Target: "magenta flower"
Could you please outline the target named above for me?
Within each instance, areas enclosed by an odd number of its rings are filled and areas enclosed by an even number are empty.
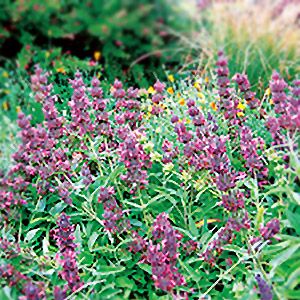
[[[179,242],[180,235],[174,230],[169,221],[166,213],[162,213],[157,216],[156,220],[154,221],[152,233],[153,238],[148,245],[147,254],[146,260],[151,264],[152,270],[152,277],[154,281],[156,287],[161,289],[165,291],[172,292],[176,286],[181,286],[185,284],[185,280],[183,276],[178,272],[178,268],[176,266],[177,260],[179,253],[177,252],[179,245],[178,240]]]
[[[76,250],[77,246],[74,242],[74,225],[71,225],[70,221],[70,217],[63,213],[62,213],[57,221],[58,228],[53,230],[53,236],[56,241],[59,251],[57,255],[58,261],[62,267],[62,272],[61,270],[59,274],[63,280],[67,281],[67,285],[71,292],[75,291],[83,285],[83,283],[80,278],[76,258]]]
[[[121,180],[123,180],[128,185],[130,189],[130,193],[134,193],[138,189],[143,189],[148,183],[147,177],[148,179],[147,171],[151,166],[150,156],[145,152],[142,145],[138,141],[136,135],[132,132],[128,132],[128,134],[124,141],[119,145],[120,162],[123,162],[126,168],[126,173],[120,176]]]
[[[280,230],[280,223],[278,219],[271,219],[266,225],[261,227],[259,231],[264,240],[269,240],[273,238]]]
[[[246,74],[240,74],[238,73],[234,75],[233,80],[237,83],[240,90],[243,94],[244,98],[249,106],[249,107],[253,109],[259,106],[260,101],[256,98],[255,97],[255,93],[250,90],[251,86],[247,76]]]
[[[123,214],[123,212],[121,208],[118,204],[115,198],[115,192],[113,187],[101,187],[100,190],[99,195],[98,202],[101,202],[103,205],[104,212],[102,216],[105,220],[103,221],[106,230],[113,233],[121,232],[125,230],[130,228],[130,224],[129,220],[124,219]]]

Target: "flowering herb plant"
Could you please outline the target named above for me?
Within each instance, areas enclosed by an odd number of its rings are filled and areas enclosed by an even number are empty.
[[[296,259],[299,255],[299,169],[298,132],[300,116],[300,82],[287,83],[278,73],[274,72],[264,96],[259,99],[245,74],[231,74],[225,52],[219,51],[216,63],[216,70],[204,77],[189,75],[168,75],[169,82],[156,81],[149,89],[127,88],[117,79],[110,85],[96,76],[90,77],[78,71],[63,84],[64,89],[51,79],[51,74],[37,65],[31,76],[31,99],[40,105],[43,115],[40,122],[20,111],[18,117],[20,143],[13,156],[13,164],[2,175],[0,185],[1,238],[0,243],[0,269],[1,297],[11,299],[239,299],[295,299],[299,293],[299,265]]]

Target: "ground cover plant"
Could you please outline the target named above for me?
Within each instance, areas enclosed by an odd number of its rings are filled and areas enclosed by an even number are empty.
[[[297,299],[299,279],[299,223],[299,169],[297,131],[299,124],[299,79],[289,85],[275,71],[263,98],[257,99],[245,74],[230,76],[226,58],[222,50],[218,55],[215,72],[209,77],[169,75],[167,84],[157,80],[149,89],[124,88],[118,79],[103,89],[97,77],[86,77],[79,70],[65,82],[66,94],[62,94],[62,87],[50,82],[50,75],[37,65],[31,77],[31,90],[36,102],[42,106],[42,116],[27,116],[20,111],[18,118],[21,142],[13,157],[14,163],[1,179],[1,268],[2,298],[41,299],[197,299],[201,298],[224,299]],[[66,102],[69,110],[60,110],[61,102]]]
[[[244,1],[184,1],[46,1],[42,2],[32,1],[4,1],[0,16],[0,46],[0,299],[162,299],[264,299],[300,299],[300,188],[299,184],[300,168],[299,145],[300,104],[298,0],[282,1],[258,1],[250,5]]]

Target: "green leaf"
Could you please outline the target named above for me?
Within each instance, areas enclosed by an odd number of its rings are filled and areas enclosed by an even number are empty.
[[[152,269],[150,265],[145,264],[141,263],[143,264],[138,264],[138,265],[141,269],[145,271],[149,274],[152,274]]]
[[[118,277],[115,282],[117,283],[115,284],[119,287],[127,288],[131,289],[135,286],[135,282],[127,277],[123,276],[124,277]]]
[[[40,231],[40,228],[36,228],[38,229],[33,229],[28,232],[27,233],[25,237],[25,242],[29,242],[33,240],[33,238],[35,238],[38,231]]]
[[[91,236],[89,238],[88,243],[88,247],[91,252],[92,248],[96,241],[99,236],[100,235],[96,232],[93,232]]]
[[[300,214],[294,213],[289,210],[288,209],[286,213],[288,218],[288,219],[290,222],[290,223],[292,226],[300,236]]]
[[[117,273],[121,272],[125,270],[125,267],[117,266],[100,266],[99,270],[96,273],[99,275],[108,275]]]
[[[300,282],[300,267],[298,268],[294,271],[291,273],[286,282],[285,286],[290,289],[294,289]]]
[[[53,216],[54,216],[62,212],[64,209],[65,208],[69,205],[64,202],[60,202],[58,203],[53,207],[50,209],[49,213]]]
[[[191,215],[188,216],[189,223],[189,227],[190,231],[194,237],[198,237],[199,236],[199,232],[194,220],[193,219]]]
[[[295,244],[297,245],[293,245],[282,252],[269,262],[272,267],[271,273],[274,272],[276,268],[289,259],[293,256],[293,254],[297,251],[300,246],[300,244]]]

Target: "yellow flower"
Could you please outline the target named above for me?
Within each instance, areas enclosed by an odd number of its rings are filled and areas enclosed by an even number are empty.
[[[268,97],[271,93],[271,92],[270,88],[267,88],[265,92],[265,93]]]
[[[190,119],[186,119],[186,123],[189,124],[191,123],[191,120]]]
[[[144,150],[149,153],[152,151],[153,151],[154,147],[154,146],[153,142],[150,141],[144,145]]]
[[[98,61],[101,59],[101,55],[102,55],[100,51],[95,51],[94,54],[94,58],[97,62]]]
[[[21,107],[19,106],[16,107],[16,112],[19,113],[21,112]]]
[[[4,71],[2,74],[2,75],[4,78],[8,78],[9,76],[8,72]]]
[[[220,220],[218,219],[207,219],[206,223],[208,224],[216,222],[220,222]],[[200,220],[202,221],[196,222],[197,227],[202,227],[204,224],[204,220]]]
[[[174,167],[174,164],[172,163],[168,163],[163,166],[163,171],[164,173],[168,173],[172,171]]]
[[[61,68],[57,68],[56,71],[59,73],[65,73],[66,72],[64,68],[65,67],[59,67]]]
[[[148,108],[148,109],[149,114],[152,110],[152,105],[149,105]]]
[[[272,106],[274,103],[273,99],[270,99],[269,102]]]
[[[148,93],[151,94],[152,94],[156,91],[155,90],[151,85],[148,89]]]
[[[50,55],[50,52],[48,51],[45,52],[45,56],[47,59]]]
[[[243,111],[244,109],[245,111],[246,106],[241,102],[239,102],[238,106],[237,104],[237,109],[239,109]]]
[[[239,117],[243,117],[244,115],[244,113],[242,112],[238,112],[237,115]]]
[[[211,102],[210,104],[211,108],[215,111],[218,109],[216,103],[215,102]]]
[[[149,111],[148,113],[143,115],[143,118],[147,120],[149,120],[151,116],[151,114]]]
[[[174,91],[172,87],[169,87],[167,90],[168,93],[173,95],[174,93]]]
[[[163,103],[161,103],[160,106],[161,108],[166,109],[167,107],[168,106]]]
[[[168,77],[168,78],[170,82],[174,82],[175,80],[173,75],[171,73]]]
[[[184,98],[181,98],[178,103],[182,106],[185,105],[185,101]]]
[[[204,93],[202,93],[201,92],[197,94],[199,98],[204,99],[206,97],[202,94]]]
[[[196,83],[195,81],[194,86],[199,92],[201,89],[201,87],[199,83],[197,81]]]
[[[157,162],[161,161],[162,157],[163,156],[159,153],[155,151],[151,153],[150,152],[150,157],[152,161],[159,161]]]
[[[192,178],[191,174],[184,170],[181,174],[181,178],[186,182],[191,180]]]
[[[112,86],[111,85],[110,92],[112,95],[114,93],[116,89]]]
[[[204,80],[206,84],[207,83],[209,82],[209,78],[207,77],[206,76]]]
[[[5,100],[5,102],[3,102],[3,108],[4,110],[8,110],[9,106],[8,108],[8,104]]]

